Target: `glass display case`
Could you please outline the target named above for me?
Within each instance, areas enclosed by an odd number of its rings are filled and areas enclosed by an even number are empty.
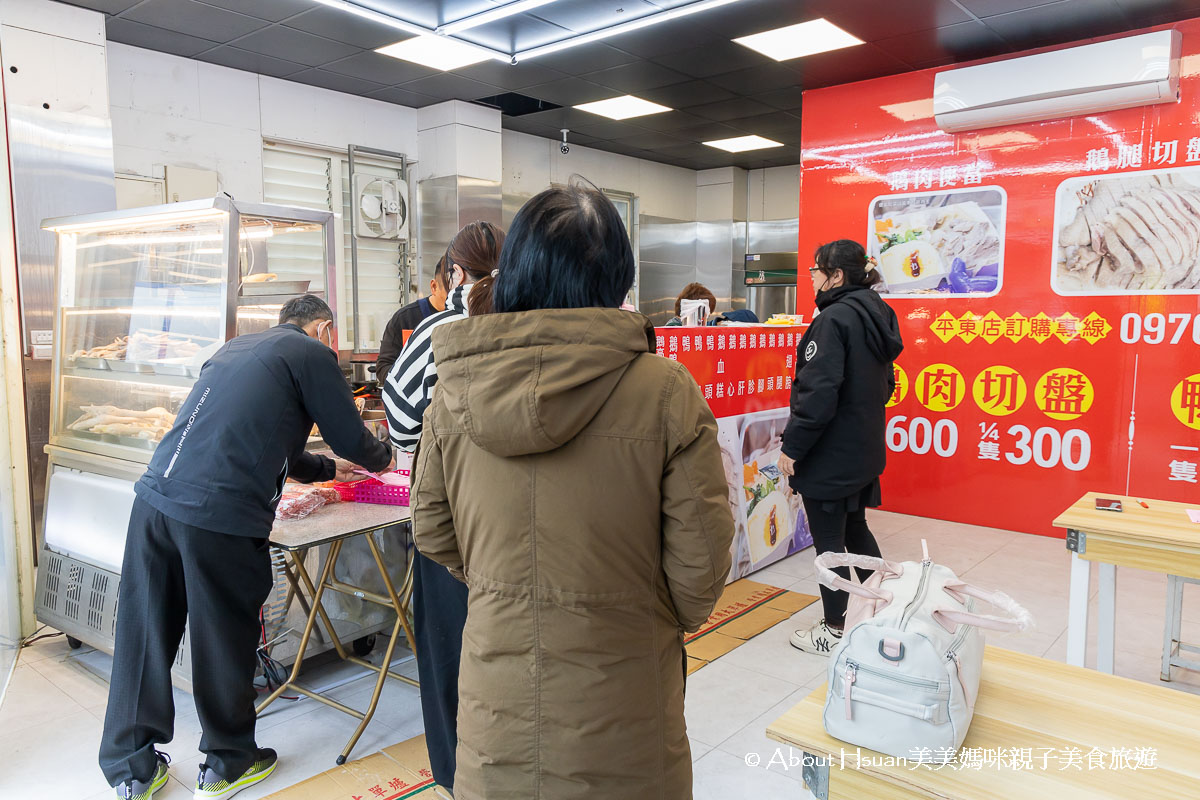
[[[58,235],[58,279],[47,487],[35,603],[37,619],[66,633],[73,647],[83,642],[112,651],[122,558],[136,482],[193,386],[205,361],[229,339],[276,325],[280,308],[288,299],[308,292],[322,297],[336,310],[333,214],[329,212],[272,205],[240,203],[222,195],[213,199],[45,221],[44,227]],[[263,615],[267,631],[285,631],[304,619],[284,574],[277,569],[275,587]],[[389,623],[343,616],[335,624],[347,637],[365,636]],[[187,646],[181,648],[174,675],[178,686],[190,687],[190,660]],[[271,655],[287,663],[289,650],[276,648]],[[402,535],[394,551],[406,554]],[[314,548],[312,556],[319,563],[325,554]]]
[[[238,203],[224,196],[213,199],[49,221],[44,225],[58,236],[58,299],[50,445],[144,464],[172,423],[205,361],[230,338],[276,325],[279,309],[288,298],[310,292],[326,298],[332,283],[333,214],[314,210]],[[313,241],[323,243],[323,263],[312,264]],[[298,262],[288,248],[293,240],[306,255],[305,263]]]

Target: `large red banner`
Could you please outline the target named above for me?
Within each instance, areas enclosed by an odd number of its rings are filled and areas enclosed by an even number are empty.
[[[805,93],[799,247],[803,268],[817,244],[842,237],[859,240],[877,257],[906,340],[888,419],[889,464],[883,480],[886,509],[1053,536],[1052,519],[1086,490],[1200,503],[1200,127],[1200,19],[1176,25],[1183,35],[1181,102],[958,134],[943,133],[933,120],[933,69]],[[812,313],[812,292],[805,279],[800,286],[798,312]]]

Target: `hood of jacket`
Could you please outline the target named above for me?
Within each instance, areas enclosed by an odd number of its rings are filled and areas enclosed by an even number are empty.
[[[819,309],[823,311],[836,302],[853,310],[864,330],[868,346],[879,361],[891,362],[902,352],[903,343],[896,314],[877,292],[866,286],[840,286],[817,294],[816,303]]]
[[[592,420],[611,395],[630,363],[641,354],[654,351],[654,328],[646,316],[618,309],[588,308],[489,314],[440,326],[432,333],[438,372],[437,398],[477,446],[505,458],[555,450],[570,441]]]

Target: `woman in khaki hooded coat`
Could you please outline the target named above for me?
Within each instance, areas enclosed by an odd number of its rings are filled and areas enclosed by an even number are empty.
[[[633,257],[622,223],[611,203],[596,189],[576,185],[545,191],[524,205],[509,230],[493,292],[495,313],[442,326],[434,334],[440,380],[428,410],[415,468],[413,522],[417,547],[470,586],[460,678],[456,800],[675,800],[692,797],[691,757],[685,728],[683,632],[696,630],[710,614],[728,575],[733,527],[713,417],[692,377],[680,364],[654,355],[654,329],[644,316],[618,309],[633,280]]]

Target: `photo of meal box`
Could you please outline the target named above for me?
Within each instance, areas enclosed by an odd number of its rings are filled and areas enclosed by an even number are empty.
[[[1007,196],[999,186],[877,197],[870,204],[869,253],[876,258],[883,281],[881,293],[893,295],[954,295],[989,296],[998,293],[1002,282],[1003,248]]]

